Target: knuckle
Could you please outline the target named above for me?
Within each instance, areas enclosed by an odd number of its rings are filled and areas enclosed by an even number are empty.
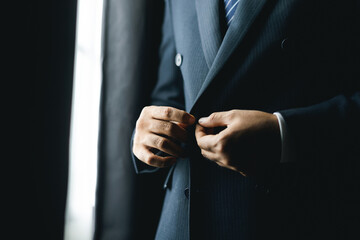
[[[158,131],[161,126],[158,125],[160,125],[158,122],[154,121],[147,121],[147,128],[149,132],[158,132]]]
[[[163,148],[165,144],[165,140],[162,138],[156,138],[155,143],[156,146],[160,148]]]
[[[150,130],[156,129],[156,124],[152,121],[144,121],[144,123],[142,123],[142,125],[144,128],[146,124],[147,129]]]
[[[150,106],[145,106],[142,110],[140,115],[143,115],[149,112],[150,110]]]
[[[141,118],[139,118],[136,122],[136,129],[142,129],[144,126],[144,124]]]
[[[168,122],[164,122],[163,124],[162,122],[161,128],[166,132],[170,132],[170,134],[173,129],[172,124],[171,124]]]
[[[164,117],[169,118],[172,116],[173,110],[169,107],[167,107],[163,109],[163,113]]]
[[[212,121],[216,119],[217,115],[216,113],[212,113],[209,117],[209,120]]]
[[[140,144],[145,146],[148,145],[149,141],[149,136],[147,133],[146,135],[140,136],[138,136],[138,138],[137,142]]]
[[[159,128],[159,124],[157,122],[153,122],[154,121],[146,123],[148,124],[148,128],[149,132],[157,132],[156,130],[160,129]]]
[[[188,122],[189,120],[189,115],[185,112],[181,111],[180,114],[181,114],[180,118],[182,122]]]
[[[233,118],[235,114],[235,110],[230,110],[227,115],[228,118],[231,119]]]

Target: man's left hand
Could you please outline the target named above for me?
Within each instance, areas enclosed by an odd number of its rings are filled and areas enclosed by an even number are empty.
[[[195,134],[197,142],[203,156],[221,166],[238,172],[245,176],[262,170],[271,163],[274,159],[280,161],[281,146],[280,133],[277,117],[273,114],[259,111],[245,110],[232,110],[224,112],[216,112],[205,118],[201,118],[196,126]],[[222,128],[221,132],[216,131],[220,128]]]

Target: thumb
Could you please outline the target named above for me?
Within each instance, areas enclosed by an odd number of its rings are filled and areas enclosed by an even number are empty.
[[[227,112],[216,112],[209,115],[211,116],[200,118],[199,121],[198,121],[201,126],[210,128],[211,127],[215,127],[226,126],[229,124],[228,119],[229,121]]]

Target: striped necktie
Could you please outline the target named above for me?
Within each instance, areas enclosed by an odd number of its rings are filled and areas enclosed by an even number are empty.
[[[236,8],[240,0],[224,0],[225,8],[225,13],[228,27],[233,19]]]

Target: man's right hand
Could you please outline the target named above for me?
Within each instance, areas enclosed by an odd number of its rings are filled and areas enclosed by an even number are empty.
[[[166,167],[174,164],[177,158],[184,155],[183,149],[181,148],[180,143],[187,141],[187,127],[195,123],[195,117],[187,112],[172,107],[152,106],[144,107],[136,123],[136,126],[133,145],[133,153],[138,159],[151,166],[158,167]],[[169,155],[170,156],[163,157],[153,154],[159,150]]]

